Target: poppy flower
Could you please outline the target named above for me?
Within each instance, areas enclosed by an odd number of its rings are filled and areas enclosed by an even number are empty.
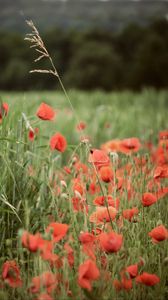
[[[119,292],[122,288],[122,284],[121,283],[118,279],[114,279],[113,281],[113,285],[117,292],[118,291]]]
[[[136,277],[138,274],[138,264],[133,264],[135,265],[131,265],[125,268],[125,272],[127,272],[130,276],[132,278]]]
[[[15,288],[22,286],[22,281],[20,277],[20,271],[18,266],[14,260],[10,260],[12,261],[7,261],[3,264],[2,269],[2,278],[10,287]]]
[[[110,163],[110,159],[106,152],[102,150],[96,149],[92,149],[91,151],[90,149],[89,159],[88,157],[88,162],[93,164],[97,167],[99,168],[103,166],[108,166]]]
[[[76,127],[78,131],[81,131],[85,129],[86,127],[86,123],[82,121],[78,123]]]
[[[120,202],[119,198],[113,199],[112,196],[108,195],[107,197],[103,196],[98,196],[94,199],[93,203],[96,205],[101,206],[105,206],[107,202],[108,206],[111,206],[117,209],[118,211]]]
[[[168,194],[168,187],[164,187],[159,189],[158,189],[156,193],[156,196],[158,200],[162,198],[166,195]]]
[[[130,209],[123,210],[122,215],[124,219],[126,219],[131,222],[133,220],[134,216],[138,215],[139,211],[137,207],[132,207],[134,208]]]
[[[50,142],[50,146],[51,150],[57,150],[61,152],[64,152],[65,151],[67,146],[67,142],[64,136],[58,132],[59,133],[57,133],[51,137]]]
[[[45,120],[53,120],[55,116],[55,112],[53,108],[45,103],[41,103],[41,104],[38,109],[36,114],[40,119]]]
[[[126,154],[130,154],[130,153],[139,151],[139,150],[141,146],[140,142],[138,138],[130,138],[122,140],[121,140],[119,148],[119,151]]]
[[[101,145],[101,149],[108,152],[118,152],[120,148],[120,140],[111,140],[105,143],[106,144]]]
[[[50,295],[46,293],[43,293],[39,295],[38,298],[34,299],[37,300],[54,300]]]
[[[28,137],[30,141],[34,141],[35,138],[39,132],[39,128],[35,128],[34,131],[30,129],[28,133]]]
[[[75,212],[82,211],[86,213],[88,213],[88,207],[87,203],[85,199],[81,199],[80,197],[73,197],[72,200],[73,208]]]
[[[100,273],[99,270],[94,262],[90,259],[89,259],[84,262],[84,263],[79,266],[78,275],[78,283],[80,286],[81,287],[89,290],[90,292],[92,289],[92,281],[96,280],[100,277]]]
[[[148,234],[152,239],[153,242],[156,243],[163,241],[167,239],[168,239],[168,230],[164,227],[166,226],[161,225],[156,227],[153,230],[148,233]]]
[[[122,276],[121,281],[121,285],[122,289],[129,291],[131,288],[132,290],[133,284],[132,283],[132,279],[127,278],[126,276]]]
[[[114,220],[117,214],[117,210],[113,207],[108,207],[108,209],[105,207],[97,207],[95,212],[94,212],[90,215],[90,219],[89,217],[90,222],[94,223],[99,224],[106,222],[111,222],[109,221]]]
[[[3,116],[6,116],[8,114],[9,108],[8,104],[5,102],[3,102],[0,108],[0,124],[2,122]]]
[[[38,233],[34,235],[29,233],[30,232],[24,231],[22,235],[21,240],[23,247],[24,247],[31,251],[32,252],[36,252],[43,243],[44,242],[39,233]]]
[[[107,233],[101,233],[99,236],[100,245],[102,249],[103,250],[108,253],[115,252],[119,251],[123,243],[123,236],[112,231],[113,232]]]
[[[111,182],[112,181],[114,176],[113,173],[112,168],[109,166],[104,166],[100,168],[99,173],[101,180],[107,183]]]
[[[142,197],[142,205],[145,207],[150,206],[157,202],[157,198],[156,195],[155,195],[151,193],[144,193]]]
[[[56,242],[60,241],[66,234],[68,230],[69,226],[66,224],[58,223],[52,222],[54,223],[50,223],[48,227],[46,228],[46,232],[50,232],[51,230],[53,237],[53,241]]]
[[[49,293],[55,289],[57,285],[58,282],[57,281],[55,274],[54,274],[51,272],[44,272],[39,276],[33,277],[32,280],[29,290],[32,293],[38,293],[42,287],[46,288]]]
[[[161,166],[157,166],[154,172],[154,177],[155,179],[162,178],[168,178],[168,165],[165,165]]]
[[[168,139],[168,130],[164,130],[164,131],[159,132],[159,139],[162,140]]]
[[[160,278],[157,275],[148,273],[147,272],[143,272],[142,274],[137,276],[136,278],[136,282],[139,283],[143,284],[147,286],[153,286],[159,283],[160,282]]]
[[[79,239],[82,244],[93,244],[94,240],[95,242],[95,237],[92,233],[86,232],[81,232],[79,236]]]

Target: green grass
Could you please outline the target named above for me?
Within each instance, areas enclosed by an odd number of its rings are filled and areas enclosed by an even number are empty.
[[[52,271],[63,278],[59,286],[59,294],[55,293],[52,299],[67,300],[72,299],[76,300],[99,299],[103,300],[120,299],[149,299],[165,300],[168,294],[167,283],[168,283],[166,262],[167,256],[167,242],[165,241],[157,245],[153,245],[147,233],[160,224],[167,226],[168,216],[166,198],[162,199],[152,206],[144,209],[140,201],[142,193],[147,192],[147,183],[151,174],[143,173],[143,169],[137,176],[135,163],[132,157],[119,154],[120,163],[123,167],[127,162],[132,164],[133,174],[124,174],[124,179],[130,179],[133,187],[136,191],[135,199],[128,201],[127,189],[125,188],[121,196],[118,190],[116,195],[120,197],[120,206],[118,217],[122,214],[122,210],[136,205],[139,209],[138,223],[131,223],[125,220],[122,230],[118,228],[117,223],[113,222],[114,231],[124,234],[124,244],[119,252],[110,254],[103,253],[107,260],[107,265],[103,269],[100,260],[102,254],[97,248],[95,252],[97,266],[101,272],[100,279],[94,282],[92,292],[79,288],[77,281],[79,265],[88,257],[82,251],[78,238],[82,230],[91,232],[94,227],[89,221],[89,216],[94,210],[93,200],[96,196],[89,193],[87,188],[92,181],[92,176],[78,173],[73,166],[74,154],[89,168],[89,175],[94,171],[88,162],[89,148],[100,148],[101,144],[112,139],[122,139],[130,137],[138,137],[142,143],[151,142],[157,147],[159,131],[168,129],[168,93],[163,91],[158,93],[152,90],[144,90],[141,94],[135,94],[130,92],[106,94],[102,92],[87,93],[74,91],[68,92],[74,109],[73,113],[62,93],[47,92],[12,93],[0,92],[2,101],[9,103],[9,112],[0,125],[0,193],[1,207],[0,222],[1,230],[0,251],[1,255],[0,262],[1,266],[6,260],[15,259],[20,267],[21,275],[24,283],[22,288],[12,289],[6,283],[0,291],[0,300],[9,299],[16,300],[37,299],[38,295],[32,295],[27,290],[30,285],[33,276],[39,276],[44,270]],[[21,238],[22,232],[18,229],[25,229],[32,233],[41,232],[46,239],[50,237],[43,233],[52,219],[57,222],[70,224],[69,232],[66,236],[55,248],[55,253],[64,258],[61,269],[52,268],[49,263],[43,260],[38,253],[31,253],[21,245]],[[138,262],[142,256],[146,264],[138,270],[157,274],[161,279],[160,283],[153,287],[146,287],[133,284],[133,289],[128,292],[124,290],[117,294],[112,284],[113,280],[120,277],[120,272],[124,267]],[[73,181],[78,175],[86,190],[83,196],[89,205],[89,215],[82,211],[74,212],[71,200],[74,196]],[[40,121],[35,115],[40,102],[46,102],[58,111],[55,121]],[[50,137],[57,131],[62,133],[66,137],[68,144],[67,150],[62,154],[56,151],[52,153],[49,146]],[[22,113],[26,115],[32,127],[39,127],[39,134],[34,142],[29,141],[26,126]],[[85,121],[87,126],[84,134],[88,136],[90,141],[88,146],[80,142],[80,135],[76,128],[78,121]],[[69,242],[73,249],[75,260],[73,268],[69,268],[66,257],[66,253],[63,247],[65,241]],[[143,148],[136,156],[140,157],[146,154],[150,171],[155,168],[149,159],[150,154]],[[101,189],[98,195],[107,194],[108,184],[99,180],[96,185],[101,185]],[[70,166],[73,170],[71,175],[66,175],[62,168],[66,165]],[[72,296],[67,294],[65,281],[68,281]],[[161,185],[167,186],[167,179],[161,179]],[[66,182],[68,188],[61,186],[61,179]],[[28,172],[33,168],[33,173]]]

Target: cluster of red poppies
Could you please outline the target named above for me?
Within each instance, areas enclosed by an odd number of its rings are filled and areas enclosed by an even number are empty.
[[[46,271],[32,279],[28,292],[35,295],[36,300],[53,300],[55,295],[59,295],[63,286],[69,296],[73,296],[68,279],[60,270],[64,270],[66,262],[68,268],[77,270],[76,281],[81,288],[92,291],[94,281],[107,280],[116,291],[133,289],[133,283],[153,286],[159,283],[160,279],[158,275],[146,272],[144,259],[137,257],[138,263],[129,265],[125,265],[113,279],[109,265],[108,258],[124,249],[124,229],[135,223],[142,223],[144,219],[144,213],[148,214],[153,206],[159,203],[168,193],[168,187],[166,183],[168,176],[168,131],[162,131],[159,135],[159,141],[157,147],[151,144],[142,145],[138,138],[130,138],[122,140],[111,140],[104,144],[98,149],[89,149],[87,162],[83,162],[77,154],[74,155],[70,164],[63,167],[59,174],[60,186],[64,186],[64,194],[69,207],[73,206],[71,213],[75,214],[82,213],[85,217],[88,230],[81,231],[80,235],[76,236],[74,232],[74,225],[55,222],[50,222],[43,235],[39,232],[32,234],[23,230],[21,237],[22,246],[31,252],[37,253],[42,260],[48,262],[50,271]],[[23,285],[19,268],[15,261],[8,261],[3,264],[1,285],[7,284],[12,287],[19,287]],[[168,240],[168,231],[164,224],[158,224],[156,219],[156,226],[148,231],[148,238],[155,244]],[[66,151],[67,145],[66,139],[61,133],[57,132],[50,139],[50,147],[52,151],[56,150],[62,152]],[[37,110],[37,116],[43,120],[54,120],[56,113],[53,108],[43,102]],[[73,248],[74,240],[78,247],[78,254],[81,258],[77,265],[76,260],[77,250]],[[36,134],[38,134],[37,130],[31,131],[28,138],[33,141]],[[84,130],[87,125],[83,122],[77,125],[77,130]],[[56,196],[61,195],[62,187],[56,191]],[[55,248],[60,249],[60,254],[55,252]],[[127,157],[126,161],[121,159],[123,155]],[[71,194],[65,192],[68,186]],[[8,111],[7,106],[3,106],[4,111]],[[145,156],[144,152],[148,151],[148,156]],[[142,149],[142,154],[136,155]],[[1,110],[0,116],[4,115]]]

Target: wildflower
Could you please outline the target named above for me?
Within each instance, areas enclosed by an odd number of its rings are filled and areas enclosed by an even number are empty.
[[[37,299],[36,297],[36,300],[53,300],[53,299],[50,295],[46,293],[43,293],[39,295]]]
[[[99,270],[94,262],[90,259],[89,259],[84,262],[84,263],[79,266],[78,275],[78,283],[81,287],[89,290],[90,292],[92,288],[92,281],[97,280],[99,278],[100,274]]]
[[[3,264],[2,269],[2,278],[9,286],[14,288],[22,286],[22,281],[20,277],[20,271],[18,266],[14,260],[10,260],[12,261],[7,261]]]
[[[60,241],[66,234],[68,230],[69,226],[66,224],[58,223],[52,222],[54,223],[50,223],[46,230],[46,232],[50,232],[51,230],[53,237],[53,241],[56,242]]]
[[[112,231],[113,232],[107,233],[101,233],[99,237],[100,245],[103,251],[104,250],[106,252],[112,253],[110,252],[115,252],[119,251],[122,245],[123,241],[123,236]]]
[[[119,148],[120,152],[127,154],[131,154],[130,153],[139,151],[139,150],[141,146],[140,142],[138,138],[130,138],[122,140],[121,140]]]
[[[98,196],[94,199],[93,203],[96,205],[103,206],[106,204],[107,201],[108,206],[111,206],[118,210],[119,208],[120,201],[119,198],[113,199],[112,196],[108,195],[107,197],[103,196]]]
[[[132,283],[132,279],[128,278],[127,277],[123,275],[121,281],[121,285],[122,289],[129,291],[128,290],[132,289],[133,285]]]
[[[111,222],[109,221],[114,220],[117,214],[117,210],[113,207],[108,207],[108,209],[105,207],[97,207],[95,212],[94,212],[90,215],[90,219],[89,217],[90,222],[94,223],[99,224],[106,222]]]
[[[46,288],[48,293],[49,293],[55,289],[57,285],[58,282],[57,281],[55,274],[54,274],[51,272],[44,272],[39,276],[33,277],[32,280],[31,285],[29,289],[30,292],[33,293],[38,293],[42,287]]]
[[[36,114],[40,119],[45,120],[53,120],[55,116],[55,112],[53,108],[45,103],[41,103],[41,104],[38,109]]]
[[[34,141],[35,138],[39,132],[39,128],[35,128],[34,130],[34,132],[31,128],[28,133],[28,137],[30,141]]]
[[[78,123],[76,127],[78,131],[81,131],[85,129],[86,127],[86,123],[82,121]]]
[[[22,235],[21,240],[23,247],[24,247],[31,251],[32,252],[36,252],[43,243],[43,239],[42,239],[40,234],[38,233],[34,235],[29,233],[30,232],[24,231]]]
[[[132,207],[134,208],[130,209],[123,210],[122,214],[124,219],[126,219],[131,222],[132,220],[133,222],[134,216],[138,215],[139,211],[137,207]]]
[[[160,279],[157,275],[148,273],[147,272],[143,272],[142,274],[137,276],[136,278],[136,282],[139,283],[141,283],[147,286],[153,286],[159,283],[160,281]]]
[[[148,234],[152,239],[153,242],[156,243],[163,241],[167,239],[168,239],[168,230],[164,227],[166,226],[161,225],[156,227],[153,230],[148,233]]]
[[[149,206],[150,206],[156,202],[157,202],[157,198],[154,194],[150,193],[144,193],[142,197],[142,203],[144,207]]]
[[[9,108],[8,104],[5,102],[3,102],[0,108],[0,124],[2,122],[3,116],[6,116],[8,114]]]
[[[136,277],[138,274],[138,264],[133,264],[135,265],[131,265],[125,268],[125,272],[127,272],[130,276],[132,278]]]
[[[50,146],[51,150],[57,150],[61,152],[64,152],[66,150],[67,144],[65,137],[61,134],[59,133],[57,133],[51,137],[50,142]]]
[[[114,176],[113,173],[112,168],[109,166],[104,166],[100,168],[99,172],[101,180],[107,183],[108,183],[112,181]]]
[[[88,159],[89,163],[91,163],[95,165],[95,166],[99,168],[103,166],[108,166],[110,162],[110,161],[109,157],[105,151],[97,149],[94,149],[90,150],[89,158]]]

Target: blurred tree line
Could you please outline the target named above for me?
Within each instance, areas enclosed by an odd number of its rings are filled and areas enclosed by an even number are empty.
[[[91,90],[92,89],[114,90],[131,89],[138,90],[144,87],[154,87],[159,89],[168,87],[168,22],[165,20],[156,20],[147,27],[143,27],[133,24],[128,25],[122,32],[114,33],[97,29],[91,29],[82,32],[74,31],[63,31],[60,29],[54,29],[43,34],[43,38],[52,57],[59,73],[65,83],[66,87]],[[29,44],[24,39],[22,35],[15,33],[0,32],[0,63],[1,67],[0,82],[0,90],[54,89],[56,86],[56,80],[50,76],[38,74],[29,74],[29,70],[36,68],[48,68],[48,61],[44,60],[37,64],[33,62],[35,58],[35,52],[29,48]]]

